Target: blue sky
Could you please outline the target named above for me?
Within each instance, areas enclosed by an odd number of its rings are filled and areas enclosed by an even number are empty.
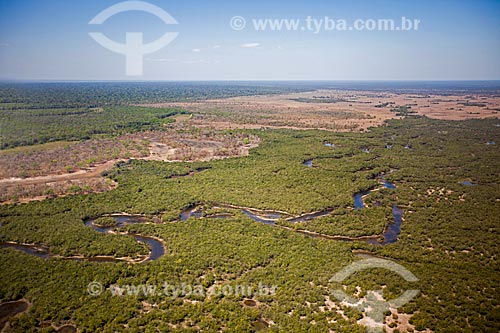
[[[109,0],[0,0],[0,79],[49,80],[327,80],[476,80],[500,79],[500,1],[381,1],[377,0],[307,1],[190,1],[152,0],[147,2],[158,5],[178,21],[178,25],[167,25],[151,14],[137,11],[120,13],[112,17],[100,26],[92,26],[87,23],[102,10],[121,1]],[[300,19],[304,21],[308,16],[318,20],[327,16],[334,20],[344,19],[351,25],[355,19],[377,19],[392,18],[398,24],[402,16],[421,20],[418,31],[307,31],[254,31],[251,19]],[[100,31],[113,40],[124,43],[126,32],[143,32],[145,42],[153,41],[169,31],[179,33],[175,40],[160,50],[144,56],[143,76],[131,77],[125,75],[125,56],[111,52],[95,42],[87,33]],[[242,16],[248,25],[241,31],[232,30],[229,23],[233,16]]]

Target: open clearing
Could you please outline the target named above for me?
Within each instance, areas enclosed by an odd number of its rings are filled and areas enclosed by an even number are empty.
[[[247,128],[251,129],[260,128],[319,129],[334,131],[363,131],[372,126],[380,126],[386,119],[398,118],[395,112],[390,111],[399,106],[410,106],[412,111],[419,115],[423,115],[436,119],[457,120],[498,117],[500,110],[500,96],[488,94],[444,95],[423,93],[405,94],[386,92],[331,90],[315,90],[317,91],[284,94],[245,96],[222,99],[207,100],[187,102],[143,104],[150,107],[178,107],[191,111],[194,115],[191,120],[191,124],[202,127],[211,127],[219,129]]]
[[[0,154],[0,183],[2,187],[0,202],[7,203],[64,195],[70,192],[101,192],[113,188],[114,184],[105,184],[100,174],[111,168],[116,161],[130,158],[163,161],[203,161],[248,155],[249,150],[258,145],[258,137],[239,133],[222,133],[217,130],[274,128],[291,129],[317,129],[340,132],[349,131],[364,131],[371,127],[384,125],[385,120],[402,117],[397,111],[401,106],[414,114],[436,119],[459,120],[498,117],[500,110],[500,96],[492,94],[454,94],[404,93],[369,91],[317,90],[309,92],[245,96],[184,102],[146,104],[142,106],[161,108],[179,108],[187,110],[192,114],[179,114],[174,117],[175,122],[164,126],[161,131],[145,131],[113,137],[100,137],[78,142],[57,142],[3,150]]]
[[[168,162],[179,161],[206,161],[238,156],[247,156],[250,149],[258,146],[259,137],[243,134],[225,134],[207,130],[171,128],[164,131],[149,131],[124,135],[114,138],[93,139],[80,142],[67,142],[55,145],[51,143],[38,146],[18,147],[4,151],[0,156],[0,203],[25,202],[32,200],[42,200],[49,197],[60,196],[71,192],[79,193],[102,192],[114,188],[114,184],[101,177],[102,173],[112,168],[116,162],[131,159],[155,160]]]

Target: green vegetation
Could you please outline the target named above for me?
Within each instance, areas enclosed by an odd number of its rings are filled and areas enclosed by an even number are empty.
[[[174,109],[150,108],[124,106],[120,107],[88,108],[78,108],[74,109],[60,108],[39,109],[35,108],[5,108],[0,111],[0,124],[10,124],[2,127],[0,140],[2,149],[20,146],[46,143],[52,141],[68,140],[70,141],[86,139],[98,134],[116,135],[144,130],[158,129],[163,125],[174,121],[170,117],[186,111]]]
[[[48,143],[31,146],[20,146],[13,148],[0,150],[0,156],[4,156],[14,154],[20,154],[22,153],[27,154],[39,152],[43,152],[47,150],[55,149],[59,148],[63,148],[71,146],[75,142],[65,141],[57,141],[53,142],[48,142]]]
[[[112,217],[105,216],[107,217],[100,217],[94,220],[93,223],[95,225],[99,227],[108,227],[115,226],[117,223],[116,219],[115,219]]]
[[[470,106],[485,107],[487,106],[487,104],[478,102],[459,102],[458,104],[466,106]]]
[[[149,103],[196,100],[250,95],[305,91],[311,89],[311,85],[302,87],[296,84],[276,83],[258,84],[241,82],[237,83],[225,82],[142,82],[97,82],[87,83],[67,82],[61,83],[57,82],[51,83],[10,83],[2,82],[0,86],[0,110],[6,109],[47,108],[72,108],[101,107],[105,105],[128,105],[136,103]]]
[[[394,102],[383,102],[385,103],[381,103],[374,106],[377,108],[383,108],[388,106],[392,104],[394,104]]]
[[[290,100],[306,103],[336,103],[345,102],[354,103],[357,101],[352,101],[344,99],[331,97],[327,96],[315,96],[312,98],[293,98]]]
[[[407,106],[398,106],[392,109],[391,110],[391,111],[396,113],[396,116],[401,116],[405,117],[416,113],[415,111],[411,110],[411,106]]]
[[[385,298],[395,297],[408,288],[419,289],[422,294],[399,310],[412,315],[411,322],[417,330],[431,329],[436,332],[496,332],[500,329],[498,314],[498,218],[500,214],[498,146],[484,144],[489,141],[500,142],[500,130],[495,119],[451,122],[410,117],[364,133],[332,133],[317,131],[247,131],[261,137],[260,146],[247,157],[196,163],[167,163],[151,161],[120,162],[106,175],[120,185],[107,193],[76,195],[19,205],[0,206],[0,240],[46,245],[55,254],[94,256],[98,255],[135,256],[145,253],[146,248],[128,235],[98,233],[83,224],[86,219],[121,212],[162,216],[164,224],[135,224],[124,227],[130,232],[162,238],[166,244],[166,255],[158,260],[142,264],[79,262],[56,259],[41,259],[10,249],[1,249],[0,298],[7,301],[24,297],[34,303],[32,309],[11,322],[11,332],[35,331],[42,321],[58,322],[71,321],[83,332],[137,332],[161,330],[251,331],[256,321],[273,322],[269,331],[319,331],[364,332],[364,328],[356,324],[361,315],[359,311],[343,307],[345,317],[326,305],[330,290],[340,287],[327,282],[335,273],[357,258],[350,251],[356,249],[368,250],[402,264],[420,279],[415,283],[406,283],[399,277],[380,270],[365,271],[344,281],[348,292],[354,294],[358,285],[365,292],[386,285]],[[194,204],[205,204],[210,212],[221,203],[288,212],[293,215],[332,208],[333,215],[290,226],[331,235],[357,236],[378,234],[391,219],[390,207],[396,203],[406,211],[398,243],[381,247],[359,242],[345,242],[313,238],[280,228],[257,223],[236,211],[235,216],[223,219],[202,218],[177,221],[181,210]],[[207,287],[217,284],[277,285],[277,295],[256,297],[257,307],[243,306],[242,297],[230,296],[207,298],[189,296],[172,299],[157,295],[116,297],[109,290],[97,297],[89,296],[86,286],[92,281],[99,281],[107,287],[113,284],[200,284]],[[375,176],[381,173],[397,186],[397,190],[385,189],[373,192],[365,199],[366,209],[353,211],[352,195],[358,191],[380,187]],[[301,162],[313,158],[313,168],[306,167]],[[479,186],[461,185],[465,179]],[[334,143],[336,148],[324,147],[324,142]],[[157,304],[149,309],[143,304]],[[384,148],[389,142],[393,149]]]

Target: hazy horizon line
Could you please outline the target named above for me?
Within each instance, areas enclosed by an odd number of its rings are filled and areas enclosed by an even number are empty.
[[[190,80],[192,79],[180,80],[176,79],[172,80],[135,80],[113,79],[18,79],[0,78],[0,83],[18,82],[23,83],[39,83],[50,82],[55,83],[78,82],[112,82],[135,83],[160,82],[242,82],[500,82],[500,79],[208,79]]]

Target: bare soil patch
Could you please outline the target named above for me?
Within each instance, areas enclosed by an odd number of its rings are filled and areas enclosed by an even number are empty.
[[[500,97],[493,95],[478,95],[401,94],[390,92],[353,91],[335,90],[316,90],[318,91],[275,95],[246,96],[212,100],[172,103],[145,104],[151,107],[180,107],[193,112],[193,117],[189,119],[191,124],[198,127],[211,127],[219,129],[250,128],[248,129],[265,128],[317,129],[335,131],[362,131],[372,126],[380,126],[386,119],[399,118],[392,109],[399,106],[409,106],[416,114],[438,119],[457,120],[492,117],[498,118],[500,111]]]
[[[58,145],[33,146],[3,151],[0,155],[0,203],[25,202],[72,194],[108,191],[117,185],[108,179],[101,177],[102,173],[112,168],[116,162],[132,158],[137,159],[169,161],[203,161],[248,155],[250,149],[257,146],[259,141],[258,137],[241,133],[222,133],[211,130],[188,127],[181,124],[164,131],[150,131],[124,135],[114,138],[105,138],[93,139],[81,142],[68,142]]]

